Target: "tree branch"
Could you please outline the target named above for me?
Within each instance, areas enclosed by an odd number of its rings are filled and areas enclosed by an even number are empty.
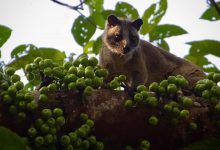
[[[63,6],[67,7],[68,8],[76,11],[82,16],[88,20],[92,25],[99,29],[102,29],[96,25],[91,19],[87,17],[81,12],[78,10],[83,10],[83,4],[86,2],[84,0],[80,0],[80,4],[76,5],[77,6],[72,6],[68,4],[61,2],[57,0],[51,0],[51,1]]]

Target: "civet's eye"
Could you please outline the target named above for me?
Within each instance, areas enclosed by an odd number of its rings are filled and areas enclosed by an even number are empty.
[[[139,38],[136,36],[130,36],[130,39],[131,41],[135,41]]]
[[[121,41],[122,38],[120,34],[116,34],[114,38],[115,42],[117,42]]]

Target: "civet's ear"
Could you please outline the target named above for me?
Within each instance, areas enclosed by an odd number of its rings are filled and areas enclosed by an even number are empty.
[[[136,31],[138,31],[143,23],[142,19],[138,19],[132,22],[132,26],[138,30]]]
[[[110,27],[118,25],[120,21],[119,20],[116,16],[112,15],[108,16],[108,17],[107,21],[108,19],[108,24],[106,24]]]

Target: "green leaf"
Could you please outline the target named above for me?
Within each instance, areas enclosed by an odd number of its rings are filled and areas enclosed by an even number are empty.
[[[93,48],[94,40],[93,41],[89,41],[84,47],[83,49],[85,54],[87,54],[91,52]]]
[[[198,66],[203,70],[206,72],[219,72],[218,68],[211,62],[205,57],[203,56],[195,56],[188,54],[190,55],[186,55],[185,57],[188,61],[189,60]]]
[[[89,6],[90,14],[97,12],[102,13],[103,9],[103,2],[104,4],[103,0],[86,0],[85,3],[86,4]]]
[[[167,0],[160,0],[160,2],[156,4],[152,4],[147,10],[145,10],[143,17],[142,15],[143,24],[140,31],[141,34],[144,35],[150,32],[160,21],[164,15],[167,9]]]
[[[168,44],[164,39],[160,39],[156,41],[157,45],[158,46],[163,49],[167,51],[171,50],[170,49]]]
[[[105,20],[102,13],[94,12],[96,13],[92,13],[90,17],[91,21],[95,23],[95,24],[99,26],[99,28],[104,29],[105,25]]]
[[[133,20],[137,19],[139,16],[138,11],[131,5],[125,2],[118,2],[116,5],[115,10],[116,12],[122,15],[124,16],[122,17],[126,17],[129,18]]]
[[[218,57],[220,57],[220,41],[212,40],[202,40],[200,41],[196,41],[188,42],[187,44],[191,45],[190,51],[189,54],[195,56],[202,56],[210,54],[214,55]]]
[[[84,46],[86,45],[95,32],[96,31],[96,27],[95,24],[92,24],[91,21],[90,21],[86,18],[82,16],[80,16],[74,21],[71,31],[75,40],[79,45]]]
[[[0,46],[1,48],[6,41],[7,41],[11,34],[12,30],[9,28],[5,26],[1,25],[0,26]]]
[[[8,66],[16,68],[14,69],[19,69],[24,68],[26,64],[32,63],[33,61],[36,57],[40,57],[44,58],[53,59],[53,61],[58,63],[62,63],[66,57],[65,53],[62,52],[56,49],[50,48],[38,48],[32,45],[30,47],[29,45],[28,51],[26,51],[20,55],[17,55],[19,56],[7,65]]]
[[[220,146],[220,139],[214,138],[210,138],[212,139],[207,139],[196,142],[185,147],[180,149],[181,150],[219,150]]]
[[[166,24],[163,25],[158,25],[153,28],[150,32],[149,34],[150,40],[151,41],[157,40],[159,39],[163,39],[169,37],[185,34],[188,32],[186,31],[182,28],[178,26],[174,25]]]
[[[102,46],[102,36],[98,37],[97,39],[93,45],[93,53],[97,55],[97,53],[98,55]]]
[[[18,136],[18,135],[7,128],[0,126],[0,146],[1,150],[25,150],[26,148],[26,147],[21,137]]]
[[[213,5],[207,9],[202,15],[200,18],[201,19],[212,21],[216,21],[220,19],[220,15],[219,14]],[[217,3],[218,7],[220,7],[220,1],[218,2]]]
[[[13,49],[11,53],[11,58],[16,58],[20,56],[18,55],[24,53],[25,50],[28,50],[26,49],[32,45],[21,44],[23,45],[20,45]]]

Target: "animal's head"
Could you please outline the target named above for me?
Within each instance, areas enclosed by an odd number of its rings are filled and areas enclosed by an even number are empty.
[[[106,26],[105,33],[103,38],[104,42],[109,49],[113,52],[119,54],[124,55],[130,52],[136,48],[138,46],[139,42],[139,38],[138,31],[143,23],[144,22],[140,19],[134,20],[136,21],[131,21],[124,19],[120,19],[113,15],[110,15],[107,20]]]

